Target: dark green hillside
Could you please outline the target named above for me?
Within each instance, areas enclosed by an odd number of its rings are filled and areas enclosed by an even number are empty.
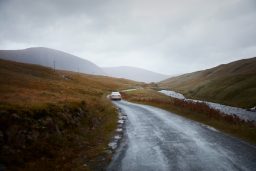
[[[256,106],[256,57],[253,58],[240,60],[228,64],[224,64],[210,69],[182,75],[177,77],[170,78],[166,80],[159,83],[160,87],[167,88],[183,93],[186,97],[216,102],[233,106],[248,108]]]

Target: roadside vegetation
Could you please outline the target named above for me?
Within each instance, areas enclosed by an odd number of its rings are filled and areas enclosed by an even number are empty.
[[[137,85],[137,83],[123,79],[117,79],[101,76],[95,76],[64,71],[54,71],[50,68],[1,60],[0,61],[0,163],[0,167],[10,170],[95,170],[105,167],[111,154],[107,152],[107,145],[116,127],[117,117],[117,112],[111,103],[106,98],[107,93],[114,90],[127,89]]]
[[[226,115],[217,110],[209,108],[206,104],[200,103],[196,103],[177,99],[166,96],[152,89],[142,89],[134,91],[126,92],[122,92],[122,97],[127,100],[133,102],[150,105],[161,108],[180,115],[190,119],[213,127],[219,130],[231,135],[242,139],[252,143],[256,144],[256,127],[255,123],[247,121],[242,120],[234,115]]]

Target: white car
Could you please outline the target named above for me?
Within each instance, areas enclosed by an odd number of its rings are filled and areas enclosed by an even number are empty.
[[[121,100],[122,98],[120,93],[118,92],[112,92],[110,96],[110,99],[113,100]]]

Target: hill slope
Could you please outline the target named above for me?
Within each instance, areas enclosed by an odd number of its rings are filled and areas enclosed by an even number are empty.
[[[245,59],[222,65],[209,69],[205,70],[182,75],[177,77],[170,78],[159,83],[159,86],[163,88],[168,88],[180,92],[189,98],[192,98],[211,101],[229,105],[247,108],[251,107],[256,106],[256,57],[248,59]]]
[[[134,67],[125,66],[122,66],[118,67],[107,67],[103,68],[104,72],[108,75],[114,77],[120,78],[124,78],[136,81],[149,83],[152,82],[158,82],[165,79],[169,77],[169,76],[143,69]]]
[[[39,170],[60,170],[102,170],[104,166],[101,161],[103,156],[98,160],[99,155],[105,154],[106,149],[113,132],[116,128],[117,118],[117,114],[116,110],[106,97],[107,92],[115,90],[129,88],[138,83],[123,79],[119,79],[102,76],[87,75],[64,71],[58,71],[54,72],[52,69],[36,65],[13,62],[4,60],[0,60],[0,164],[1,168],[5,167],[8,170]],[[96,166],[100,166],[100,168],[93,168]]]
[[[84,73],[89,74],[100,75],[104,75],[104,73],[100,67],[89,61],[67,53],[60,51],[52,49],[40,47],[36,47],[34,48],[30,48],[22,50],[0,50],[0,59],[3,59],[15,61],[24,63],[35,64],[53,68],[54,66],[54,61],[56,69],[72,71]]]

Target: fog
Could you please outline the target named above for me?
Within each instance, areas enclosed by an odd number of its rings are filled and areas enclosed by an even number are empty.
[[[31,47],[47,47],[64,51],[81,57],[89,60],[100,66],[130,66],[139,67],[165,74],[172,75],[204,69],[236,60],[256,56],[256,24],[255,20],[256,16],[256,0],[250,0],[159,0],[75,0],[71,1],[67,0],[46,0],[42,1],[28,0],[0,0],[0,49],[21,49]]]

